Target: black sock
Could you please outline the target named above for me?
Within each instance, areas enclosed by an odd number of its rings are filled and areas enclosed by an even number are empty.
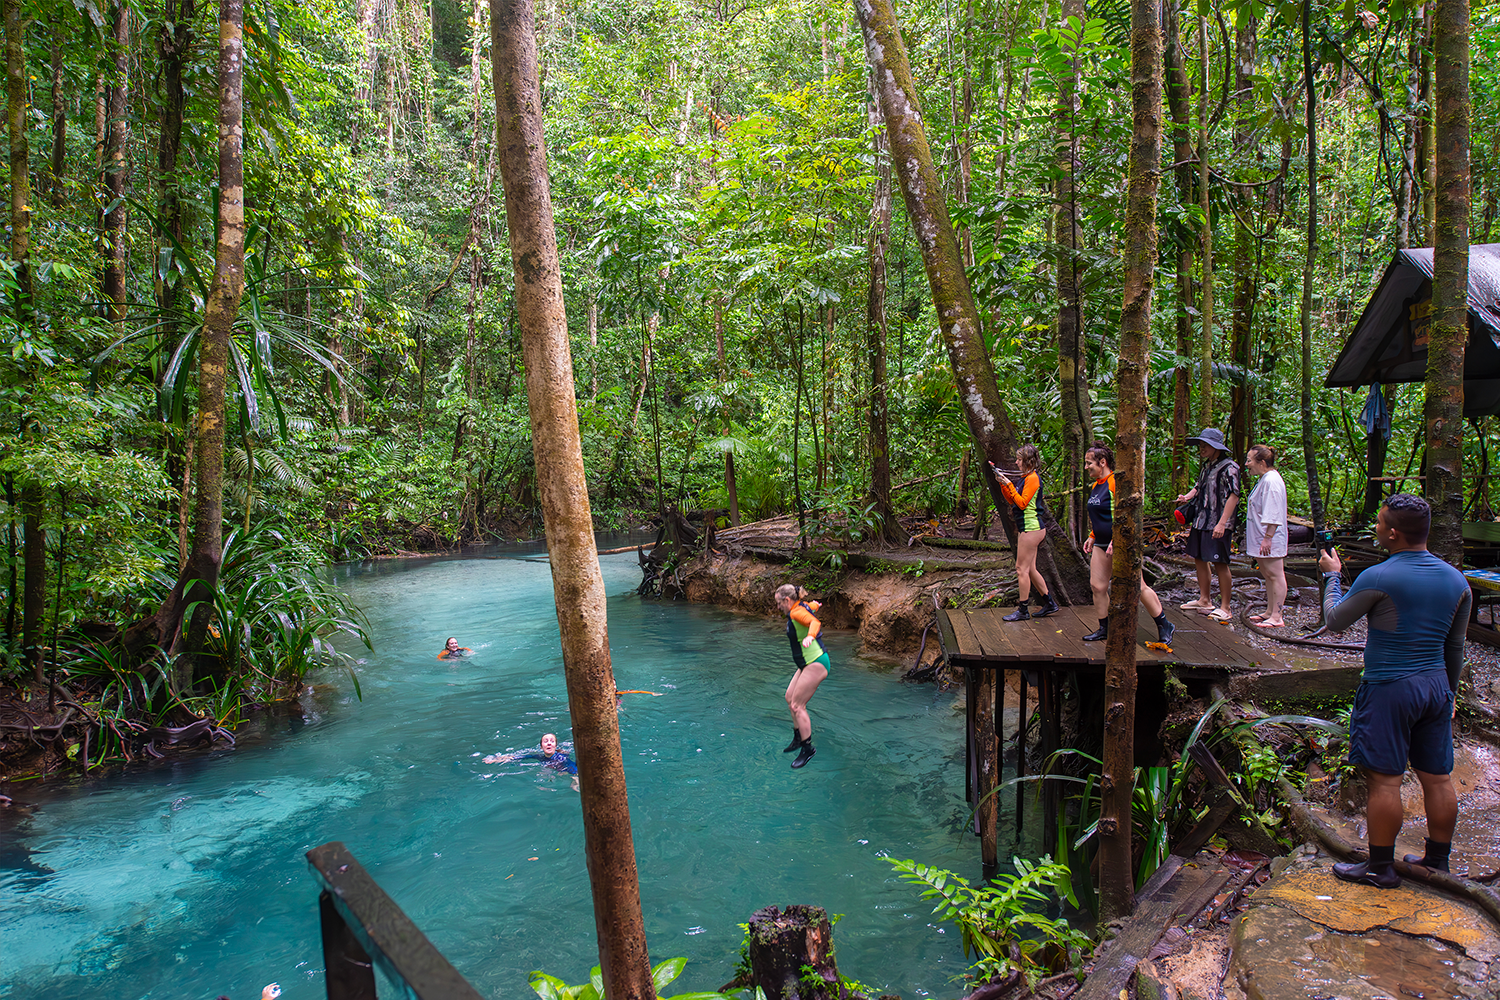
[[[1424,859],[1427,863],[1427,867],[1433,867],[1447,870],[1449,862],[1451,849],[1451,842],[1442,843],[1426,838],[1425,843]]]
[[[1393,869],[1395,845],[1379,846],[1371,844],[1369,848],[1369,870],[1373,872],[1384,872]]]

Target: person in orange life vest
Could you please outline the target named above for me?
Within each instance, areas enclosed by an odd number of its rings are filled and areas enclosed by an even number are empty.
[[[831,662],[820,637],[821,625],[814,613],[822,606],[817,601],[808,601],[807,591],[795,585],[783,583],[775,592],[775,604],[787,617],[786,634],[789,640],[796,671],[787,687],[785,697],[794,725],[792,741],[782,752],[798,752],[798,756],[792,763],[792,768],[803,768],[816,751],[811,740],[812,728],[806,705],[829,672]]]
[[[1014,460],[1024,475],[1019,491],[993,462],[989,463],[1003,494],[1017,509],[1016,569],[1018,588],[1018,603],[1015,611],[1002,619],[1010,622],[1027,620],[1032,617],[1028,605],[1031,586],[1036,586],[1042,603],[1034,617],[1048,617],[1059,609],[1049,592],[1045,581],[1036,568],[1037,551],[1047,532],[1042,522],[1044,511],[1040,477],[1038,472],[1039,454],[1034,445],[1026,444],[1017,449]]]

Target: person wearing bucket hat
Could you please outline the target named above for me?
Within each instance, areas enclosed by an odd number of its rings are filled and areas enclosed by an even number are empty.
[[[1195,611],[1225,622],[1231,619],[1230,537],[1234,513],[1240,498],[1239,465],[1230,457],[1224,435],[1217,428],[1207,427],[1197,435],[1186,439],[1188,443],[1197,444],[1201,461],[1197,483],[1192,490],[1177,497],[1178,503],[1196,500],[1196,514],[1190,526],[1187,548],[1194,560],[1199,591],[1198,598],[1181,605],[1183,610]],[[1211,597],[1211,565],[1219,583],[1220,604],[1216,607]]]

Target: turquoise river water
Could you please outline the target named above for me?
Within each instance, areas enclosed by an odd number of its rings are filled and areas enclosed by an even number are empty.
[[[598,960],[577,795],[567,778],[531,764],[484,765],[482,755],[533,745],[549,730],[571,745],[549,570],[532,546],[498,551],[488,558],[390,562],[338,570],[339,580],[369,613],[376,648],[357,665],[364,700],[356,700],[347,675],[328,671],[316,710],[243,728],[239,746],[134,767],[70,785],[9,792],[32,806],[29,817],[0,820],[0,998],[255,998],[273,980],[290,1000],[324,996],[316,890],[302,855],[323,841],[342,840],[453,963],[485,996],[527,999],[533,968],[581,983]],[[791,731],[782,695],[791,671],[779,621],[702,606],[640,601],[634,555],[602,557],[616,685],[662,694],[627,696],[621,729],[645,920],[653,961],[686,955],[690,964],[668,993],[715,988],[730,979],[745,921],[759,906],[813,903],[843,916],[834,933],[840,972],[883,993],[957,995],[949,980],[966,968],[956,928],[937,926],[916,887],[896,881],[884,857],[911,858],[978,877],[978,843],[965,829],[962,722],[952,694],[896,682],[888,668],[861,662],[850,634],[831,634],[832,673],[812,702],[818,754],[801,772],[780,751]],[[454,666],[434,657],[448,634],[475,650]]]

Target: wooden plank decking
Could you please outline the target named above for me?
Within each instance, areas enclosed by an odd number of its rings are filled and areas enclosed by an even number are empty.
[[[1061,608],[1054,616],[1021,622],[1002,621],[1009,609],[939,610],[939,627],[945,650],[954,666],[1030,670],[1043,669],[1050,663],[1069,670],[1103,670],[1105,663],[1105,642],[1082,642],[1082,636],[1096,629],[1098,622],[1090,606]],[[1145,643],[1156,641],[1156,628],[1143,609],[1137,633],[1137,667],[1159,667],[1171,664],[1180,671],[1201,671],[1221,675],[1249,670],[1286,669],[1286,664],[1245,641],[1231,629],[1204,616],[1171,607],[1166,613],[1177,629],[1170,652],[1145,648]]]

